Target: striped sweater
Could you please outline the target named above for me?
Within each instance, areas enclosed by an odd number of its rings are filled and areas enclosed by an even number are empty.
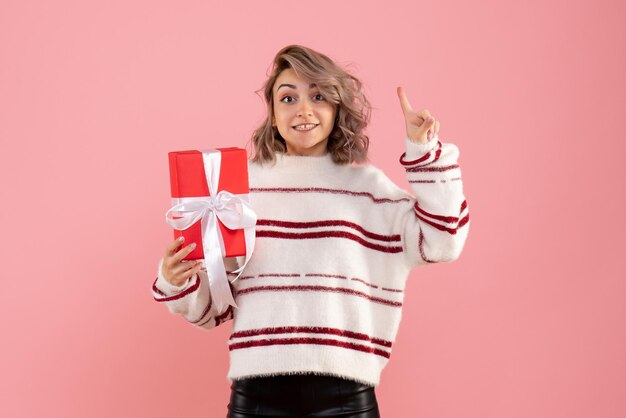
[[[459,257],[469,231],[469,213],[462,186],[458,147],[435,138],[424,144],[417,144],[405,138],[406,151],[398,158],[414,194],[410,194],[396,185],[379,169],[371,165],[336,165],[329,154],[322,156],[297,156],[278,153],[276,166],[249,163],[250,202],[257,215],[255,250],[241,277],[230,285],[239,309],[229,306],[219,313],[212,303],[205,269],[180,286],[173,286],[163,278],[160,261],[152,291],[154,299],[195,326],[209,330],[233,319],[232,329],[228,343],[230,362],[227,378],[229,382],[246,377],[306,373],[333,375],[375,386],[379,384],[381,373],[389,360],[400,323],[406,282],[411,269],[432,263],[453,261]],[[237,269],[244,257],[225,258],[227,270]]]

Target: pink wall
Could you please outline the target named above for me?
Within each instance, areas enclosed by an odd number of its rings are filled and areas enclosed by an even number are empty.
[[[462,257],[454,263],[429,267],[412,272],[398,340],[377,392],[383,418],[626,417],[626,321],[624,267],[624,131],[618,124],[625,109],[625,6],[618,1],[467,2],[463,1],[295,2],[107,1],[13,1],[0,3],[0,175],[2,179],[2,352],[0,358],[0,417],[224,417],[230,392],[226,378],[230,324],[208,332],[193,328],[152,300],[149,292],[158,259],[173,235],[163,218],[170,202],[166,154],[169,150],[244,145],[263,114],[262,100],[256,96],[274,53],[288,43],[300,43],[319,50],[350,66],[363,81],[375,109],[371,126],[371,161],[403,187],[409,188],[397,160],[403,148],[404,125],[395,87],[404,84],[414,107],[427,107],[441,122],[441,139],[460,146],[465,189],[472,215],[472,229]]]

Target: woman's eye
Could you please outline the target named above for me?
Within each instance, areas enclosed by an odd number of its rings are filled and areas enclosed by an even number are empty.
[[[295,99],[291,96],[284,96],[284,97],[280,99],[280,102],[286,103],[290,103],[294,101]],[[324,96],[323,95],[318,93],[319,94],[317,94],[313,96],[314,100],[325,100]]]

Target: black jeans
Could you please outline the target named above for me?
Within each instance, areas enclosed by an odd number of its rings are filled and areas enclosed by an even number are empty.
[[[328,375],[302,374],[298,375],[287,375],[255,377],[233,381],[231,387],[231,394],[227,418],[286,417],[298,418],[305,417],[377,418],[381,418],[373,386],[366,385],[354,381]]]

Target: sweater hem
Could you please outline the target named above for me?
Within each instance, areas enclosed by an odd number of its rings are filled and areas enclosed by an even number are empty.
[[[230,382],[254,376],[270,376],[302,374],[328,375],[342,378],[375,387],[379,385],[381,373],[388,361],[386,358],[376,358],[374,354],[368,353],[355,352],[341,348],[329,346],[293,345],[288,346],[274,345],[275,346],[257,347],[230,351],[230,367],[227,374],[227,378]]]
[[[254,373],[236,376],[227,375],[227,381],[231,384],[235,381],[239,381],[250,378],[261,377],[275,377],[287,375],[293,376],[294,375],[305,375],[312,374],[318,376],[329,376],[352,381],[361,384],[374,387],[378,385],[367,380],[348,375],[345,375],[334,372],[328,372],[312,370],[299,370],[297,371],[283,371],[259,373]]]

